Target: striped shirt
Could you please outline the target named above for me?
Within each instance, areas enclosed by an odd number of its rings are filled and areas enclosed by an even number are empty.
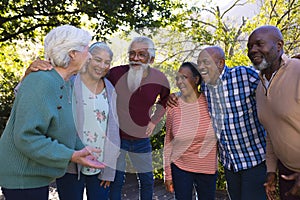
[[[265,151],[266,143],[265,139],[266,133],[263,127],[258,120],[255,95],[256,89],[259,82],[258,72],[254,68],[241,66],[230,68],[225,66],[223,71],[218,80],[216,85],[206,85],[204,90],[206,94],[210,113],[212,118],[213,124],[218,140],[219,158],[222,164],[226,169],[235,171],[235,172],[251,168],[259,164],[265,160]]]
[[[170,108],[167,112],[166,127],[166,132],[164,148],[164,162],[165,180],[172,180],[170,164],[173,163],[178,167],[183,170],[196,173],[215,174],[217,169],[217,165],[216,142],[217,142],[208,111],[207,103],[204,94],[201,94],[196,103],[186,103],[179,98],[179,107]]]

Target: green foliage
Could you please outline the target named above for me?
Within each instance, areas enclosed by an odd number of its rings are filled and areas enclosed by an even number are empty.
[[[236,18],[232,16],[233,9],[241,7],[249,3],[253,3],[252,0],[247,1],[235,0],[226,8],[220,9],[218,5],[206,4],[201,6],[187,7],[177,10],[176,21],[162,29],[159,32],[152,35],[157,45],[157,48],[162,58],[156,59],[157,65],[161,71],[165,72],[171,84],[171,90],[175,91],[174,77],[180,64],[185,61],[196,61],[200,50],[211,45],[217,45],[223,48],[226,56],[226,64],[231,67],[242,65],[252,65],[247,56],[247,40],[250,33],[259,26],[267,24],[275,25],[279,27],[283,34],[285,42],[284,49],[289,56],[299,54],[300,50],[300,15],[297,14],[300,6],[300,1],[294,0],[290,1],[280,0],[263,1],[258,14],[251,18],[242,16]]]
[[[14,46],[2,46],[1,48],[0,59],[0,137],[5,127],[7,120],[8,120],[13,103],[14,99],[14,89],[18,82],[20,78],[20,72],[22,72],[21,68],[22,64],[22,62],[19,58],[16,53],[16,50]]]
[[[225,177],[224,168],[220,162],[218,162],[218,175],[216,185],[217,190],[226,190],[226,181]]]
[[[226,63],[228,66],[249,65],[250,63],[247,57],[246,46],[246,41],[247,35],[242,31],[248,19],[241,17],[239,22],[233,21],[233,17],[229,18],[227,17],[231,9],[243,5],[240,0],[235,0],[228,9],[222,10],[217,6],[213,6],[209,4],[196,7],[196,6],[182,8],[176,10],[176,21],[157,32],[153,33],[152,36],[156,44],[159,55],[155,61],[160,70],[164,72],[167,76],[171,85],[171,90],[176,91],[174,79],[179,66],[182,62],[189,61],[196,62],[200,51],[207,46],[216,45],[223,48],[226,56]]]
[[[166,129],[164,125],[156,134],[151,137],[152,150],[153,162],[153,171],[155,179],[159,179],[163,180],[163,155],[164,139],[166,131]],[[160,123],[163,123],[164,124],[165,120],[164,120]],[[155,133],[157,132],[155,131],[154,131]]]
[[[256,16],[250,21],[249,20],[243,31],[250,33],[256,28],[262,25],[273,25],[278,27],[281,31],[283,35],[285,43],[284,48],[286,54],[292,55],[299,54],[300,50],[300,14],[299,16],[300,1],[296,0],[287,1],[285,0],[271,0],[269,1],[265,1],[260,10],[260,13]]]
[[[247,66],[251,65],[251,62],[248,57],[247,54],[246,50],[245,49],[243,50],[237,50],[234,55],[233,55],[228,59],[226,59],[226,64],[228,67],[243,66]]]
[[[57,0],[28,0],[30,1],[18,0],[14,1],[10,0],[2,0],[0,4],[0,42],[11,41],[17,39],[31,39],[36,37],[42,33],[43,36],[53,28],[62,24],[70,24],[80,26],[90,25],[95,32],[97,40],[107,34],[111,34],[117,30],[126,28],[157,27],[163,26],[173,20],[171,10],[175,7],[180,7],[179,3],[172,3],[175,1],[165,0],[111,0],[107,1],[91,0],[88,1],[76,0],[61,1]],[[88,19],[85,20],[84,16]]]

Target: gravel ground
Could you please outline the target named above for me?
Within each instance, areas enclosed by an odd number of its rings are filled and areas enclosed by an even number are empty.
[[[59,199],[56,187],[55,188],[55,184],[51,184],[49,188],[49,200],[59,200]],[[217,191],[216,194],[216,200],[229,200],[229,198],[227,196],[226,191]],[[2,193],[1,188],[0,189],[0,200],[5,200],[5,199]],[[83,200],[86,200],[87,199],[85,195],[84,196]],[[169,198],[162,198],[165,199],[174,199],[171,197]],[[133,191],[126,191],[130,193]],[[168,195],[166,196],[171,196],[169,195]],[[125,197],[123,198],[126,199]],[[123,195],[125,196],[127,195]],[[157,199],[156,197],[155,199]]]
[[[59,200],[58,193],[57,194],[57,189],[55,187],[51,187],[50,185],[49,192],[49,200]],[[2,193],[2,190],[0,190],[0,200],[5,200],[5,199]],[[86,197],[84,197],[84,200],[86,200]]]

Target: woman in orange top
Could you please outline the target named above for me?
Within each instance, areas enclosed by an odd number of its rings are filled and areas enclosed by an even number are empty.
[[[176,77],[176,85],[180,90],[181,94],[179,98],[177,107],[168,108],[167,112],[166,127],[166,132],[164,148],[164,159],[165,183],[166,189],[170,192],[175,192],[175,196],[177,200],[185,200],[192,199],[193,189],[195,187],[198,199],[212,200],[215,199],[215,195],[217,171],[216,140],[209,115],[208,108],[205,96],[199,89],[202,79],[196,68],[196,64],[189,62],[185,62],[180,67]]]

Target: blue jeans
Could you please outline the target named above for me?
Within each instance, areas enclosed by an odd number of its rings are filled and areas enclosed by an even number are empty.
[[[110,200],[121,200],[122,188],[125,180],[126,158],[126,154],[127,154],[133,166],[137,172],[139,187],[139,199],[144,200],[152,200],[154,183],[152,169],[152,153],[151,155],[152,148],[149,137],[144,139],[132,140],[121,139],[121,152],[118,158],[116,174],[114,182],[111,183],[110,190]]]
[[[106,200],[108,199],[109,187],[105,188],[102,186],[100,186],[101,181],[102,180],[98,179],[98,174],[94,175],[85,175],[81,173],[80,176],[80,180],[78,180],[78,176],[79,175],[75,174],[66,173],[63,177],[59,178],[56,180],[57,188],[60,200],[83,200],[83,196],[84,188],[86,186],[87,200]]]
[[[175,195],[176,200],[192,200],[193,193],[193,189],[195,188],[197,193],[198,200],[214,200],[215,198],[216,183],[217,173],[213,174],[206,174],[190,172],[183,170],[179,168],[174,164],[172,162],[171,166],[172,178],[174,187]]]
[[[227,183],[227,189],[231,200],[265,200],[266,196],[265,189],[263,185],[265,183],[266,179],[266,167],[265,162],[263,162],[255,167],[237,172],[230,171],[232,170],[225,169],[225,176]]]
[[[49,188],[48,186],[44,186],[44,187],[37,188],[23,189],[7,189],[2,187],[1,189],[4,195],[5,199],[6,200],[20,200],[18,199],[25,200],[48,200],[49,192]]]

